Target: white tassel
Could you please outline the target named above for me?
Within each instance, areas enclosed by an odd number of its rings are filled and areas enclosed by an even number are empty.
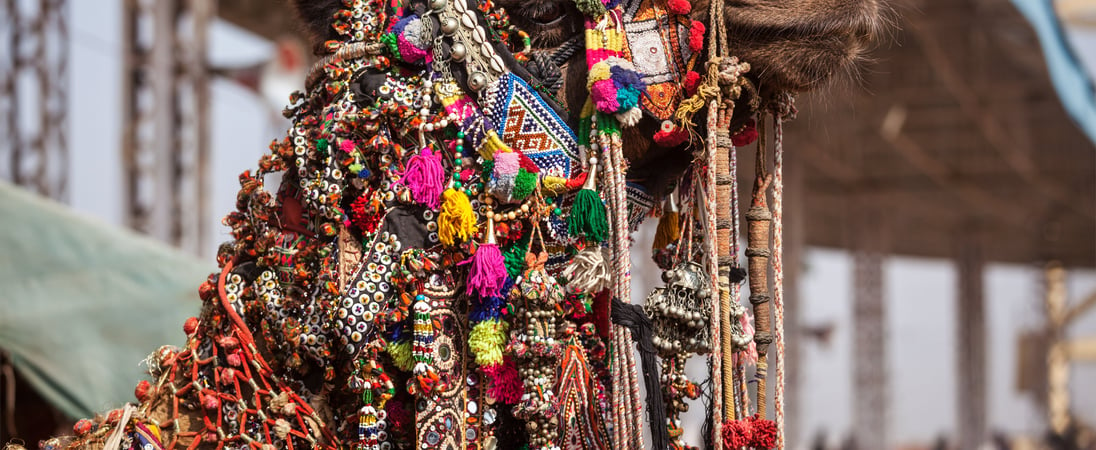
[[[635,126],[643,117],[642,111],[638,107],[634,107],[622,112],[614,114],[615,118],[619,121],[622,127],[628,127]]]
[[[106,450],[119,450],[121,445],[122,438],[125,433],[125,429],[134,413],[136,412],[137,407],[131,404],[127,403],[124,408],[122,416],[116,425],[111,434],[105,443],[103,449]]]
[[[577,254],[563,272],[564,277],[568,280],[567,289],[574,293],[596,293],[608,288],[610,281],[610,274],[606,262],[605,249],[592,246],[584,249]]]

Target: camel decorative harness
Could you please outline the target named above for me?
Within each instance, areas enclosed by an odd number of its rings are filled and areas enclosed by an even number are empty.
[[[777,101],[775,182],[767,172],[764,138],[759,145],[757,183],[748,213],[747,273],[740,261],[735,148],[756,138],[753,125],[730,131],[736,105],[751,115],[762,109],[744,74],[750,67],[728,55],[720,1],[711,2],[713,31],[690,19],[688,0],[575,0],[584,15],[588,101],[576,115],[562,109],[548,93],[560,67],[530,53],[529,40],[490,1],[446,0],[346,0],[333,25],[343,38],[326,43],[331,55],[318,63],[284,113],[293,123],[284,140],[274,142],[255,173],[242,173],[236,210],[223,219],[234,237],[219,250],[220,271],[201,285],[202,314],[185,323],[186,347],[162,347],[150,360],[151,381],[142,382],[135,391],[140,403],[76,425],[73,444],[146,449],[204,448],[507,449],[642,449],[645,416],[654,449],[686,449],[680,415],[699,397],[709,409],[706,440],[717,448],[780,448],[781,388],[776,389],[777,422],[766,420],[767,347],[774,338],[780,350],[780,118],[791,116],[790,99]],[[662,124],[652,139],[659,145],[693,153],[694,163],[669,192],[647,193],[628,180],[622,132],[646,116]],[[661,216],[654,253],[665,283],[640,305],[631,303],[631,232],[650,214]],[[706,387],[685,375],[686,361],[698,354],[709,359],[711,383]],[[751,414],[744,373],[746,365],[756,366],[756,414]],[[738,299],[747,274],[757,331]],[[776,297],[768,293],[768,259],[776,262]],[[774,185],[775,214],[765,203],[768,185]],[[281,184],[270,191],[265,184],[271,174],[281,174]],[[777,249],[769,247],[769,222],[776,227]],[[776,328],[770,325],[769,299],[775,298]],[[539,59],[535,77],[526,66]],[[639,398],[641,373],[647,398]]]

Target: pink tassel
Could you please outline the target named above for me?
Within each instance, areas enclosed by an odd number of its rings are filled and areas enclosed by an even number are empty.
[[[461,263],[466,264],[471,263],[467,285],[467,295],[476,293],[482,298],[495,297],[500,296],[500,290],[505,283],[507,277],[507,273],[501,252],[495,242],[493,219],[488,219],[487,236],[487,242],[480,244],[472,258]]]
[[[511,175],[516,175],[521,165],[519,153],[513,152],[505,152],[499,151],[494,154],[495,159],[494,172],[497,176]]]
[[[515,404],[519,402],[524,392],[524,387],[511,357],[506,356],[503,364],[483,368],[484,373],[490,378],[490,386],[488,393],[493,399],[504,404]]]
[[[439,155],[428,148],[423,148],[419,155],[412,156],[409,160],[400,182],[410,190],[412,197],[415,201],[432,209],[437,209],[440,205],[440,197],[444,189],[443,183],[445,175]]]

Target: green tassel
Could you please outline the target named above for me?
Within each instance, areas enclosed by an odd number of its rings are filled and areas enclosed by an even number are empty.
[[[393,33],[387,33],[382,35],[380,39],[381,43],[385,45],[388,49],[391,54],[397,58],[401,58],[401,54],[399,50],[398,43],[398,37]]]
[[[598,0],[575,0],[576,8],[585,15],[592,18],[598,18],[606,12],[605,4]]]
[[[518,241],[507,247],[503,253],[504,263],[510,279],[515,279],[522,274],[525,268],[526,243]]]
[[[529,172],[522,168],[521,168],[515,178],[514,186],[512,192],[512,197],[516,200],[523,200],[535,191],[537,183],[537,175]]]
[[[568,219],[568,230],[570,234],[575,235],[583,234],[588,238],[599,243],[606,240],[608,232],[608,224],[604,205],[597,192],[591,189],[581,189],[576,195]]]
[[[406,339],[396,342],[390,342],[387,346],[387,351],[391,357],[395,365],[399,370],[406,371],[411,371],[415,363],[412,353],[411,339]]]

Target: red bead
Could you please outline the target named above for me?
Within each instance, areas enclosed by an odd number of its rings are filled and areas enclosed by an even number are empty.
[[[199,320],[195,317],[190,317],[185,321],[183,329],[187,336],[193,336],[197,329],[199,324]]]
[[[81,419],[75,423],[73,429],[74,433],[78,436],[82,436],[90,432],[93,426],[93,424],[90,420],[86,419]]]
[[[135,390],[135,397],[142,403],[148,400],[150,396],[151,386],[150,382],[146,380],[142,380],[137,383]]]

